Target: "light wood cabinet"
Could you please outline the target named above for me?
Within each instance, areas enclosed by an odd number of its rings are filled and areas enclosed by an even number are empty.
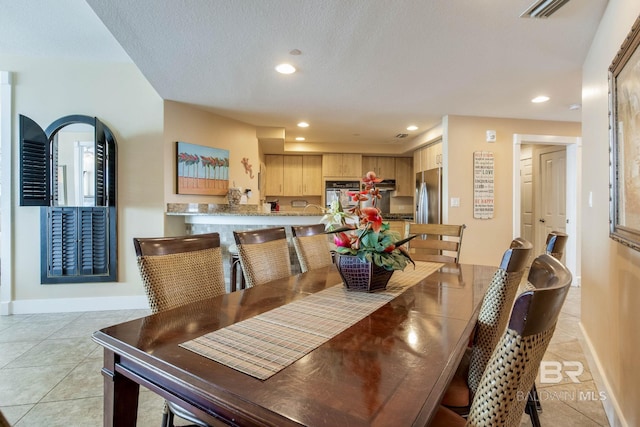
[[[283,155],[266,155],[265,158],[265,191],[264,189],[265,196],[281,196],[284,194],[283,183],[283,174],[284,170],[283,165]]]
[[[440,142],[419,149],[414,152],[414,171],[418,172],[440,167],[442,167],[442,143]]]
[[[302,171],[303,161],[302,156],[292,155],[283,156],[283,196],[301,196],[303,193],[302,175],[303,175]]]
[[[291,197],[300,196],[320,196],[322,193],[322,178],[321,171],[322,157],[318,155],[312,156],[290,155],[265,155],[265,162],[266,171],[265,184],[265,196],[287,196]]]
[[[394,157],[362,156],[362,173],[365,174],[369,171],[373,171],[377,176],[383,179],[395,179],[396,170]]]
[[[322,195],[323,191],[322,172],[322,157],[318,155],[314,155],[310,156],[303,156],[302,174],[303,192],[304,195]]]
[[[388,221],[389,225],[389,229],[392,231],[397,231],[400,235],[400,239],[404,238],[405,234],[405,227],[406,221],[402,220],[390,220]]]
[[[362,154],[324,154],[322,157],[322,173],[323,177],[346,178],[354,178],[359,180],[362,175]]]
[[[399,157],[394,159],[395,163],[395,169],[396,173],[395,176],[396,184],[395,191],[393,194],[394,197],[413,197],[415,193],[415,180],[412,166],[413,164],[413,159],[408,157],[402,158]]]

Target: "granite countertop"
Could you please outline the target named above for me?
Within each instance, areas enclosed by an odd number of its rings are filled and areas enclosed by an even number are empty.
[[[305,209],[291,211],[265,212],[257,205],[243,205],[231,206],[227,204],[180,203],[167,203],[166,215],[205,215],[228,216],[320,216],[324,214],[319,208],[309,204]]]
[[[272,212],[264,212],[259,205],[241,205],[231,206],[227,204],[182,203],[167,203],[166,215],[204,215],[227,216],[277,216],[281,217],[290,216],[320,216],[325,214],[320,207],[313,205],[308,205],[303,209]],[[413,220],[413,215],[409,214],[390,213],[382,215],[385,220]]]

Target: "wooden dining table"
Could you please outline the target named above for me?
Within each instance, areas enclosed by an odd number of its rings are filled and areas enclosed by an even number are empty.
[[[185,348],[181,344],[300,300],[341,283],[340,276],[333,265],[255,287],[204,300],[102,329],[93,334],[93,339],[104,347],[104,426],[135,426],[140,385],[183,407],[211,425],[225,424],[243,426],[420,426],[428,424],[463,355],[476,321],[480,303],[496,267],[462,264],[444,264],[374,311],[268,378],[261,380]]]

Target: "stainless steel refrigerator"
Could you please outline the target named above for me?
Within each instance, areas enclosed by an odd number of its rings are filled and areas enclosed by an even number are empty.
[[[415,223],[433,223],[440,224],[442,220],[442,168],[435,168],[429,170],[420,172],[416,174],[416,210]]]

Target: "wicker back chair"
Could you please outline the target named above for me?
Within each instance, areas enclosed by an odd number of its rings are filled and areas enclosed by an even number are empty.
[[[487,363],[501,336],[507,325],[513,302],[533,248],[531,243],[521,238],[516,238],[511,243],[509,249],[505,251],[500,264],[491,281],[482,301],[479,315],[472,340],[470,354],[468,358],[463,359],[456,373],[442,400],[442,404],[449,407],[462,414],[468,413],[473,394],[475,393]]]
[[[152,312],[156,313],[197,301],[225,294],[225,285],[219,234],[215,233],[175,237],[145,238],[134,238],[133,241],[139,269]],[[162,426],[173,427],[174,414],[199,426],[208,426],[193,414],[173,403],[165,401]]]
[[[459,263],[463,232],[467,225],[435,224],[426,224],[408,223],[406,230],[406,236],[416,235],[418,236],[408,243],[409,251],[413,260],[449,263]]]
[[[140,272],[151,309],[155,313],[203,299],[225,294],[225,285],[219,235],[218,233],[174,237],[146,238],[134,238],[133,240]]]
[[[328,242],[328,237],[325,233],[325,225],[320,223],[319,224],[298,226],[292,226],[293,243],[300,266],[303,273],[310,270],[324,267],[333,264],[333,258],[331,254]]]
[[[533,250],[533,245],[524,239],[518,238],[512,241],[510,247],[503,256],[501,263],[492,280],[483,299],[475,331],[469,367],[468,383],[471,393],[475,394],[480,380],[490,356],[507,325],[512,306],[519,286],[527,266],[527,262]]]
[[[549,254],[561,261],[563,256],[566,243],[568,239],[568,235],[562,232],[556,231],[551,231],[547,236],[545,246],[545,253]]]
[[[548,282],[538,289],[526,291],[519,295],[514,304],[507,329],[503,333],[489,360],[481,379],[466,420],[442,405],[430,425],[434,427],[445,426],[519,426],[527,403],[527,396],[533,385],[543,356],[553,335],[559,314],[569,289],[572,280],[570,271],[556,259],[544,253],[534,261],[530,271],[542,269],[547,272],[536,276],[540,278],[547,277]]]
[[[238,250],[238,253],[246,282],[246,287],[251,287],[271,281],[290,276],[291,272],[291,263],[288,244],[284,227],[269,228],[244,231],[233,231]]]

